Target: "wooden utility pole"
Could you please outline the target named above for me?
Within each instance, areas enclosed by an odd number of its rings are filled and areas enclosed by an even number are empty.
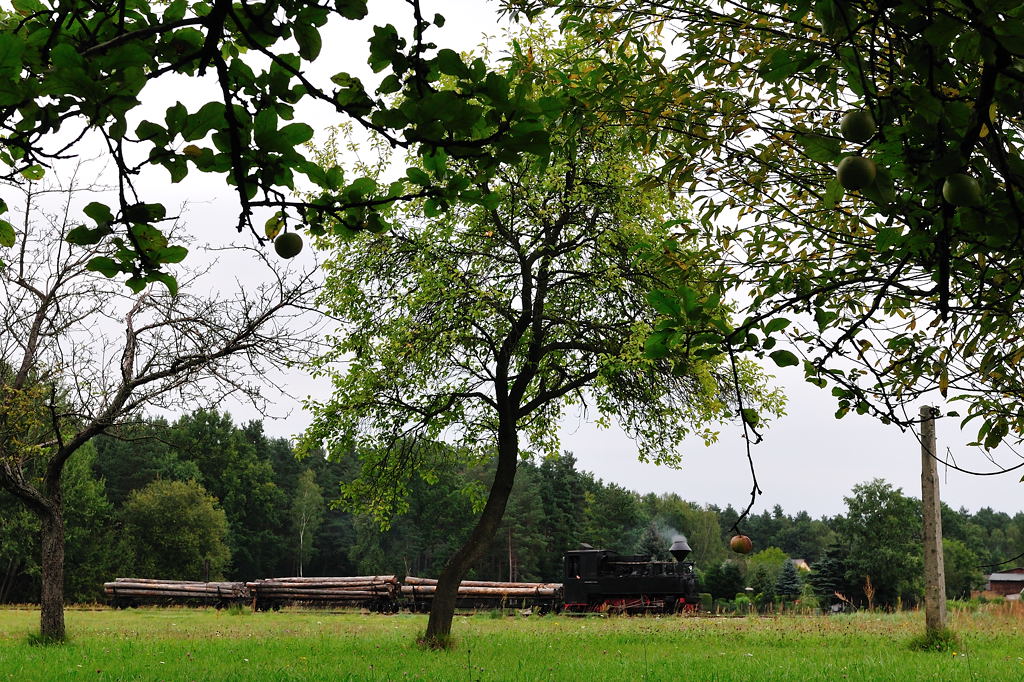
[[[921,408],[922,495],[925,593],[926,633],[940,632],[946,628],[946,598],[942,539],[941,512],[936,453],[935,419],[938,409],[927,406]]]

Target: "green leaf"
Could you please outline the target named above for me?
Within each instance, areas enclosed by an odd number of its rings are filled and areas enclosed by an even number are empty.
[[[175,277],[167,273],[158,272],[150,275],[150,278],[155,281],[159,281],[165,285],[172,296],[177,296],[179,289],[177,281]]]
[[[13,247],[16,241],[16,237],[14,229],[10,222],[0,219],[0,246],[7,247]]]
[[[659,359],[665,357],[668,353],[668,348],[667,343],[672,334],[672,330],[662,330],[651,334],[645,341],[644,346],[644,356],[651,359]]]
[[[647,302],[660,314],[672,317],[679,317],[681,313],[679,302],[676,298],[667,292],[659,290],[654,290],[647,293]]]
[[[188,6],[187,0],[174,0],[168,4],[163,16],[163,22],[169,22],[178,21],[184,17]]]
[[[885,166],[878,163],[877,168],[876,176],[872,184],[862,190],[862,194],[870,200],[881,206],[888,205],[894,201],[896,197],[893,179],[889,171]]]
[[[178,102],[166,110],[165,115],[165,121],[168,131],[173,135],[182,130],[186,125],[189,115],[187,109],[182,103]]]
[[[934,13],[932,22],[922,33],[926,41],[932,46],[941,50],[947,47],[964,27],[961,23],[942,13]]]
[[[297,146],[306,142],[312,138],[314,134],[312,127],[303,123],[292,123],[283,127],[278,131],[278,135],[282,143],[289,146]]]
[[[698,300],[698,295],[696,291],[691,288],[686,286],[682,286],[678,290],[683,309],[689,315],[693,314],[700,306]]]
[[[816,161],[829,164],[834,162],[841,153],[842,149],[841,141],[836,138],[812,134],[799,134],[794,137],[804,150],[808,157]]]
[[[385,26],[377,26],[373,27],[374,35],[369,39],[370,49],[368,63],[374,72],[380,72],[389,65],[396,64],[405,56],[401,54],[401,50],[405,45],[405,41],[399,37],[397,31],[394,26],[389,24]]]
[[[42,179],[45,175],[45,170],[41,165],[36,164],[21,171],[21,176],[31,181],[37,181]]]
[[[783,350],[771,352],[770,356],[777,366],[782,367],[799,365],[800,362],[796,355],[789,351]]]
[[[181,132],[183,139],[187,141],[201,140],[210,130],[218,130],[227,125],[224,116],[225,108],[223,102],[208,102],[196,112],[188,116]]]
[[[111,258],[102,256],[91,259],[86,266],[86,270],[99,272],[108,278],[112,278],[124,270],[124,266]]]
[[[188,249],[181,246],[170,246],[155,253],[155,259],[162,263],[177,263],[182,261],[188,254]]]
[[[839,204],[845,194],[845,190],[836,177],[832,177],[826,185],[826,190],[823,199],[823,203],[829,207],[834,207]]]
[[[6,32],[0,33],[0,74],[12,78],[16,77],[21,71],[22,67],[22,56],[24,49],[24,42],[20,37],[11,32]]]
[[[425,217],[432,218],[440,216],[442,212],[442,208],[439,201],[435,198],[430,198],[424,202],[423,211]]]
[[[437,176],[443,176],[447,162],[447,155],[444,150],[440,148],[427,152],[422,155],[423,164],[425,169]]]
[[[41,12],[45,12],[49,9],[39,0],[12,0],[11,5],[15,12],[24,16]]]
[[[354,20],[363,19],[367,14],[367,0],[335,0],[334,4],[337,11],[341,16],[347,19]]]
[[[885,251],[901,241],[903,231],[899,228],[892,228],[886,227],[878,230],[875,236],[875,249],[880,252]]]
[[[143,120],[137,127],[134,134],[141,140],[151,140],[155,143],[159,144],[166,141],[167,132],[165,128],[151,121]]]
[[[470,71],[458,53],[450,49],[441,49],[435,58],[434,63],[437,68],[441,73],[461,78],[466,78],[470,76]]]
[[[767,335],[786,328],[790,324],[790,320],[781,317],[773,319],[762,328]]]
[[[134,276],[126,280],[125,284],[135,293],[139,293],[147,286],[147,279]]]
[[[92,202],[83,209],[84,213],[98,224],[111,223],[114,218],[110,208],[105,204],[98,202]]]
[[[90,228],[84,225],[81,225],[69,231],[65,238],[67,242],[75,245],[84,246],[93,245],[98,243],[106,236],[114,232],[109,226],[105,225],[95,228]]]
[[[406,175],[412,183],[425,187],[431,184],[430,176],[421,169],[414,167],[408,167],[406,173]]]
[[[307,61],[313,61],[319,56],[322,46],[322,40],[319,32],[314,25],[298,22],[293,25],[294,36],[299,48],[299,55]]]

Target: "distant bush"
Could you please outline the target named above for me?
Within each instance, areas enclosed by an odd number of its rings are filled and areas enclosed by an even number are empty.
[[[735,612],[743,614],[749,614],[755,611],[754,605],[751,599],[746,594],[737,594],[733,602],[735,608]]]

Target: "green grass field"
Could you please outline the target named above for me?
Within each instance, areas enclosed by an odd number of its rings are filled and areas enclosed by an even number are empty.
[[[0,609],[0,680],[394,680],[667,680],[787,680],[980,680],[986,682],[1024,680],[1024,618],[999,608],[951,615],[952,624],[961,636],[962,646],[956,652],[926,653],[910,651],[906,643],[923,628],[923,614],[860,614],[824,617],[722,618],[688,617],[639,618],[495,617],[484,614],[455,619],[456,649],[444,652],[423,651],[414,644],[415,636],[425,628],[425,615],[390,616],[301,611],[240,614],[203,609],[150,609],[132,610],[68,610],[69,643],[61,646],[32,646],[26,640],[37,627],[37,611]]]

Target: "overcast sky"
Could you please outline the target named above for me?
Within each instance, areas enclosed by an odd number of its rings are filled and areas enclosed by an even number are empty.
[[[835,401],[829,393],[804,383],[800,371],[777,370],[778,382],[788,395],[787,415],[766,430],[763,442],[752,449],[762,491],[754,512],[780,505],[788,512],[806,510],[815,516],[839,514],[845,510],[843,499],[854,485],[879,476],[917,497],[920,493],[920,447],[914,435],[863,416],[851,415],[842,420],[834,420]],[[581,417],[567,420],[563,428],[564,448],[576,454],[579,467],[603,479],[643,492],[674,492],[691,501],[741,508],[749,499],[750,477],[742,440],[736,426],[723,428],[720,441],[710,448],[697,441],[684,446],[682,467],[677,470],[638,463],[634,444],[617,429],[601,430]],[[161,200],[171,207],[187,200],[191,204],[186,217],[190,229],[201,242],[224,243],[241,240],[252,244],[250,235],[238,235],[233,228],[237,218],[237,203],[222,179],[195,176],[176,186],[167,185],[167,172],[159,168],[148,171],[144,178],[148,201]],[[942,497],[949,505],[975,510],[986,505],[1012,514],[1024,509],[1020,474],[979,477],[946,470],[942,477]],[[428,35],[441,46],[472,50],[486,34],[500,35],[493,4],[470,1],[424,2],[425,17],[440,11],[448,20],[445,27]],[[325,52],[317,67],[365,76],[367,23],[348,24],[335,35],[325,36]],[[268,434],[291,437],[308,425],[308,416],[290,402],[281,401],[274,415],[257,415],[246,405],[226,405],[238,420],[263,417]],[[943,420],[938,426],[940,455],[945,455],[947,446],[956,462],[963,467],[992,472],[996,467],[977,450],[964,446],[971,439],[958,431],[954,420]],[[275,379],[295,395],[325,397],[328,389],[296,371]],[[396,0],[374,2],[375,20],[407,23],[409,6]],[[165,84],[162,92],[146,89],[147,115],[158,118],[179,92]],[[226,279],[246,278],[246,261],[230,260],[221,264]],[[325,127],[339,121],[311,109],[298,117]],[[301,268],[315,266],[315,256],[307,249],[290,265]],[[1007,449],[997,460],[1010,467],[1021,459]],[[188,83],[199,104],[205,91],[201,84]]]

